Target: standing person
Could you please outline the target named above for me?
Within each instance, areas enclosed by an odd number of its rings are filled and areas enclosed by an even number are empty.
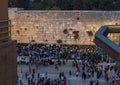
[[[71,76],[71,69],[69,72],[69,76]]]
[[[45,74],[45,78],[47,81],[47,71]]]
[[[28,78],[28,85],[30,85],[30,78]]]
[[[40,73],[39,72],[37,76],[39,80],[40,77]]]
[[[67,83],[69,84],[66,85],[70,85],[70,80],[69,79]]]
[[[29,62],[29,73],[31,73],[31,66]]]
[[[28,76],[28,75],[26,71],[25,76],[26,80]]]
[[[55,79],[53,85],[57,85],[56,81]]]
[[[84,71],[82,74],[82,77],[85,81],[86,77],[86,73]]]
[[[33,69],[33,75],[35,73],[35,69]]]
[[[99,85],[99,82],[98,79],[95,85]]]
[[[64,81],[62,79],[61,85],[65,85]]]
[[[76,73],[76,77],[78,77],[79,73],[77,71]]]
[[[63,61],[63,65],[65,65],[66,64],[64,60]]]
[[[93,85],[93,80],[91,80],[90,83],[90,85]]]
[[[22,80],[20,78],[20,85],[22,85]]]
[[[58,69],[58,67],[56,63],[55,64],[55,69]]]
[[[34,73],[32,73],[32,79],[34,79]]]

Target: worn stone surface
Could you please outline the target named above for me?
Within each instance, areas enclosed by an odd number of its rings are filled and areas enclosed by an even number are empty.
[[[110,25],[119,24],[120,22],[120,11],[37,11],[29,10],[29,11],[10,8],[9,11],[9,19],[11,19],[12,40],[13,39],[14,41],[14,39],[21,43],[21,42],[24,43],[34,40],[35,42],[33,43],[57,43],[57,40],[62,40],[62,43],[65,44],[93,44],[92,42],[94,38],[94,36],[92,36],[92,38],[88,35],[87,31],[92,31],[94,35],[97,30],[103,25]],[[74,38],[75,34],[73,34],[73,31],[79,31],[77,35],[78,36]],[[66,34],[63,32],[66,28],[68,33]],[[76,38],[78,39],[75,39]]]

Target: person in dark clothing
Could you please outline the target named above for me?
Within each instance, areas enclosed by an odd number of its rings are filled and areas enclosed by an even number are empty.
[[[25,76],[26,80],[28,75],[26,71]]]
[[[86,77],[86,73],[84,71],[82,74],[82,77],[85,81]]]
[[[40,73],[38,73],[37,77],[40,78]]]
[[[34,80],[34,74],[32,72],[32,77]]]
[[[71,77],[71,71],[70,69],[69,74]]]
[[[94,85],[92,84],[94,83],[92,79],[90,82],[90,85]]]
[[[99,82],[98,79],[95,85],[99,85]]]

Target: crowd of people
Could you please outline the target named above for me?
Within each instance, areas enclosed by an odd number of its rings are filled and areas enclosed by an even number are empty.
[[[97,56],[98,55],[101,53],[97,53],[96,48],[95,46],[88,46],[72,45],[65,45],[49,44],[33,44],[35,45],[27,44],[18,44],[18,47],[17,52],[18,56],[29,56],[30,60],[30,62],[36,63],[36,62],[40,63],[38,62],[42,60],[40,59],[76,59],[74,58],[81,59],[85,57],[83,56],[92,56],[88,54],[92,54],[96,52]]]
[[[120,80],[120,76],[117,68],[114,67],[116,66],[98,66],[98,63],[102,63],[104,62],[108,63],[109,61],[107,57],[107,54],[103,51],[95,46],[90,46],[92,45],[87,46],[71,45],[66,45],[48,44],[33,44],[35,45],[27,44],[18,44],[18,50],[17,48],[18,56],[28,56],[30,59],[30,64],[35,64],[37,68],[39,64],[48,65],[50,64],[55,65],[55,69],[57,69],[59,64],[60,66],[61,64],[65,65],[66,61],[70,59],[74,60],[73,61],[72,65],[76,67],[76,75],[78,78],[80,72],[81,74],[82,79],[91,78],[98,79],[102,77],[105,78],[106,81],[110,81],[114,83],[115,82],[120,83],[119,80]],[[34,71],[33,71],[31,80],[28,77],[28,85],[35,85],[39,85],[39,84],[44,82],[44,85],[66,85],[66,77],[64,76],[64,79],[60,79],[63,78],[63,77],[57,78],[59,79],[52,80],[49,78],[40,78],[38,75],[38,79],[37,81],[35,80],[34,79]],[[92,79],[90,82],[90,85],[93,85],[94,81]],[[99,85],[99,84],[98,80],[95,85]],[[51,61],[54,59],[56,59],[56,62]],[[71,71],[69,71],[69,75],[71,75]],[[36,82],[36,84],[31,84]],[[58,83],[59,84],[54,84],[54,83]],[[80,63],[81,67],[79,65]],[[79,60],[80,62],[77,61]],[[110,72],[110,76],[109,74]],[[112,73],[112,77],[111,75]],[[113,75],[114,73],[114,77]]]

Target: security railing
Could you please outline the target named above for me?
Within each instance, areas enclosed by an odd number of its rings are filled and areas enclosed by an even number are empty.
[[[11,21],[9,20],[0,20],[0,43],[6,42],[11,39]]]

